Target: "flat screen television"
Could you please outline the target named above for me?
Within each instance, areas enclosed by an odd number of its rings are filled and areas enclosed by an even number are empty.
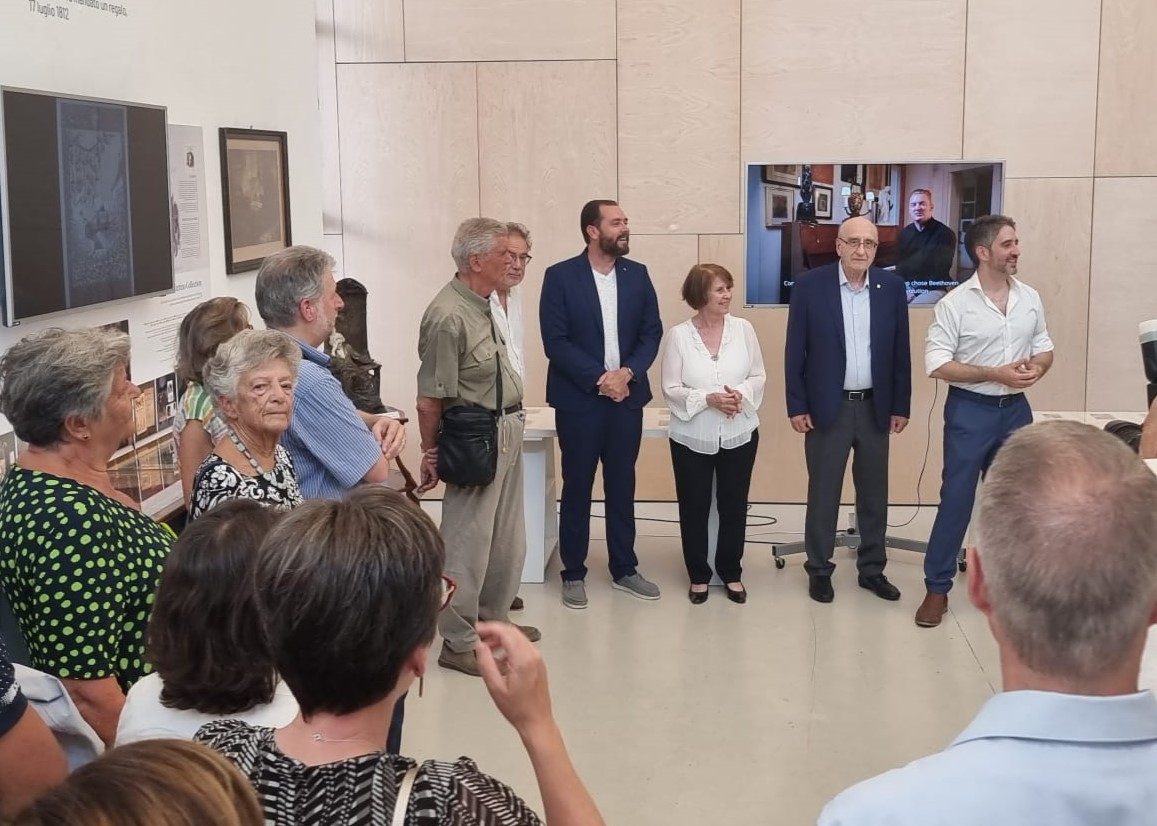
[[[0,256],[4,269],[4,322],[10,325],[25,319],[121,299],[171,291],[174,285],[167,150],[167,119],[164,107],[5,88],[0,90]]]
[[[965,234],[975,218],[1000,212],[1004,178],[1003,163],[989,161],[933,163],[837,163],[749,164],[746,170],[746,306],[776,306],[789,304],[795,279],[805,271],[838,261],[835,241],[841,222],[854,215],[865,216],[876,225],[879,241],[873,266],[893,270],[905,279],[910,308],[930,306],[973,273],[974,266],[964,245]]]

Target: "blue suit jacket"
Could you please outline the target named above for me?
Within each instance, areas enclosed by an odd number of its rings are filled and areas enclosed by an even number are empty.
[[[600,303],[586,249],[577,256],[553,265],[546,270],[540,298],[540,330],[548,365],[546,396],[548,404],[558,410],[578,412],[588,409],[599,401],[597,382],[604,372],[604,333]],[[618,338],[622,366],[629,367],[634,374],[629,396],[621,403],[632,409],[644,407],[652,398],[647,372],[657,355],[663,333],[656,294],[646,267],[625,257],[616,260],[618,330],[613,332]]]
[[[809,413],[816,428],[825,429],[834,423],[841,405],[846,366],[846,350],[838,264],[830,264],[802,273],[793,288],[788,319],[785,360],[787,412],[790,417]],[[871,267],[869,275],[871,368],[875,419],[881,430],[888,431],[891,416],[910,417],[911,363],[908,315],[904,280],[893,273]]]

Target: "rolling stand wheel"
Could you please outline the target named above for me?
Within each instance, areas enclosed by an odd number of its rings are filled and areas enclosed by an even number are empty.
[[[774,563],[777,570],[781,570],[785,568],[786,564],[786,560],[778,556],[774,556]]]

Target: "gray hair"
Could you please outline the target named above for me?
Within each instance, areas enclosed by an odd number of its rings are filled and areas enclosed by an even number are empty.
[[[265,258],[256,276],[255,297],[258,311],[267,326],[279,329],[291,327],[297,323],[300,317],[300,303],[305,300],[316,300],[324,294],[324,273],[333,271],[335,260],[329,253],[313,247],[298,245],[277,252]]]
[[[1079,680],[1087,679],[1124,664],[1145,632],[1157,598],[1157,478],[1123,442],[1093,427],[1073,422],[1049,422],[1020,429],[1000,450],[985,480],[979,512],[979,553],[994,617],[1021,661],[1038,673]]]
[[[507,235],[517,235],[523,239],[527,246],[528,250],[532,248],[533,244],[532,238],[529,230],[524,224],[517,222],[506,222]]]
[[[50,447],[61,442],[65,420],[72,415],[95,421],[102,416],[112,389],[114,375],[118,367],[128,368],[130,357],[130,339],[125,333],[101,328],[62,329],[50,328],[21,339],[0,358],[0,412],[10,421],[19,439],[38,447]]]
[[[456,232],[452,243],[451,254],[459,273],[466,273],[469,269],[469,259],[471,255],[483,255],[491,251],[499,238],[507,236],[509,232],[506,224],[489,218],[480,217],[467,219],[460,224]]]
[[[259,368],[271,361],[280,360],[286,362],[296,383],[301,356],[300,347],[287,335],[275,330],[244,330],[219,346],[216,352],[206,363],[203,368],[204,385],[213,397],[236,401],[238,394],[238,383],[243,375]]]

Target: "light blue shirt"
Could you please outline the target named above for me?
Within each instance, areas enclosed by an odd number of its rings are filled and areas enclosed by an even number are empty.
[[[1020,826],[1149,826],[1157,821],[1157,699],[1148,691],[1112,697],[1094,697],[1035,691],[1004,692],[990,699],[967,729],[943,752],[917,761],[854,786],[831,801],[820,814],[819,826],[998,826],[1005,823]]]
[[[361,481],[382,455],[380,446],[329,368],[330,356],[298,340],[303,355],[295,391],[291,425],[281,440],[292,459],[304,499],[338,499]]]
[[[838,265],[845,340],[846,366],[843,389],[848,390],[864,390],[872,388],[870,333],[870,275],[866,274],[864,285],[858,290],[853,289],[845,274],[842,263]]]

